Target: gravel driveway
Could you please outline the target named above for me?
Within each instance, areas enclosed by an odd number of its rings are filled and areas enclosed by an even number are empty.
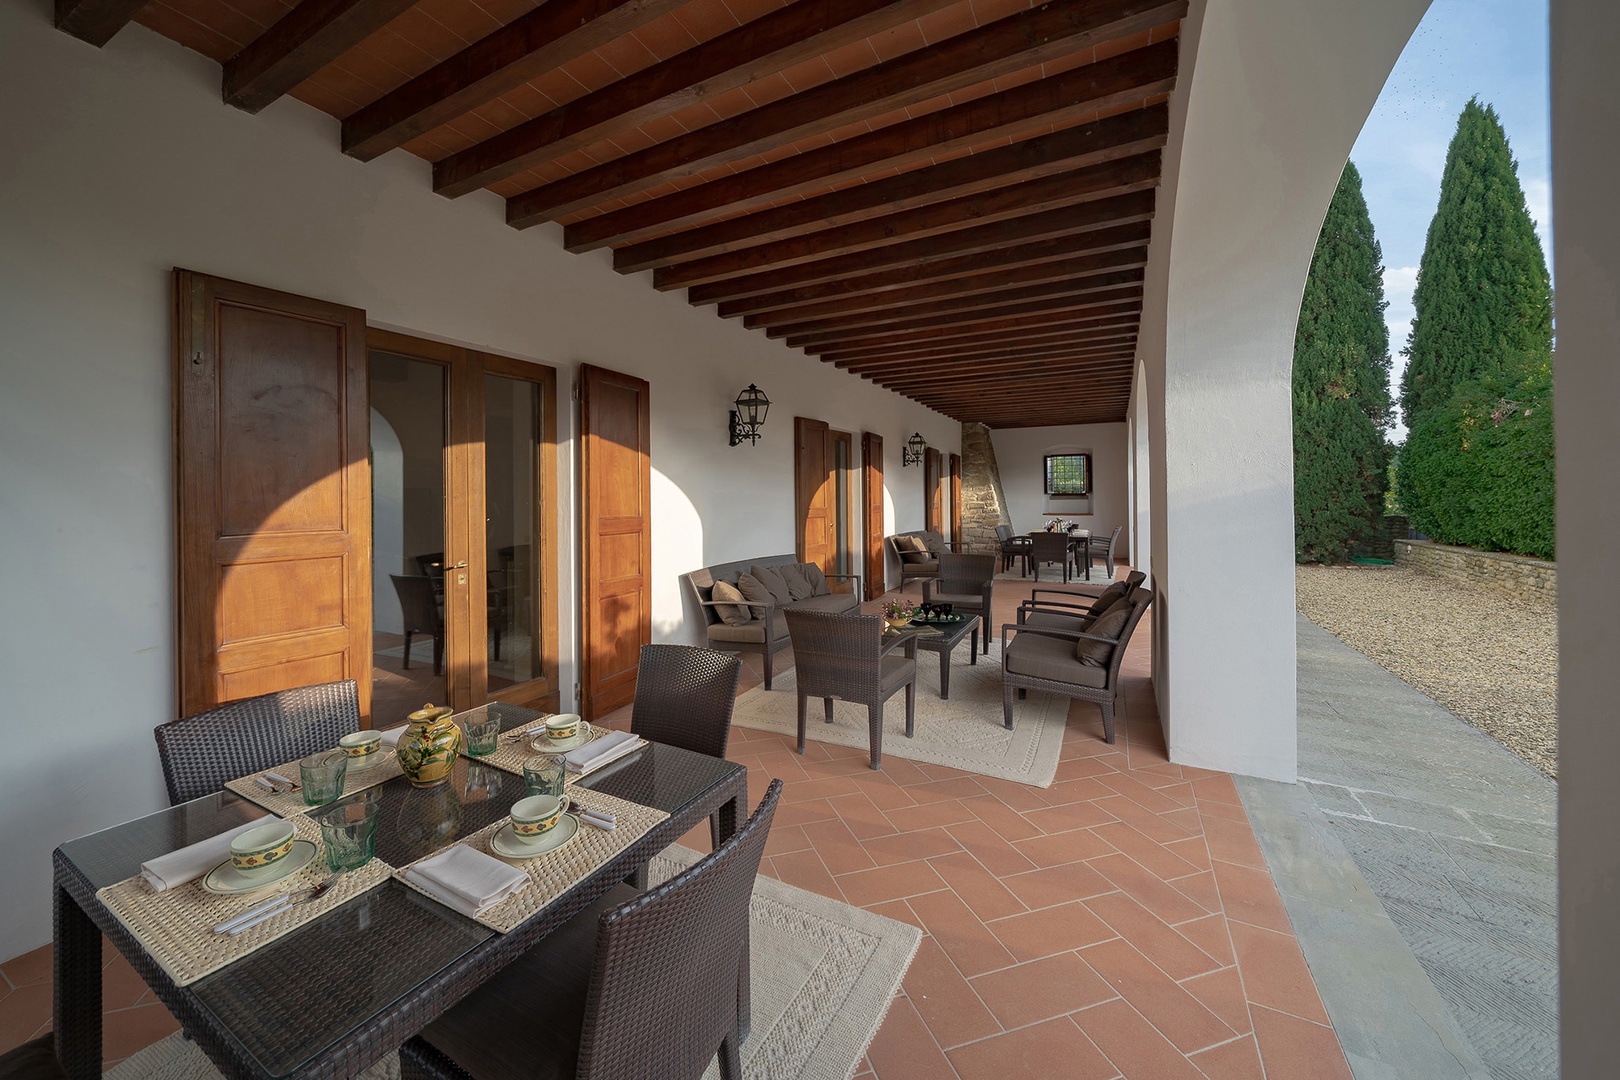
[[[1296,569],[1296,599],[1299,612],[1491,737],[1549,777],[1556,778],[1557,740],[1556,693],[1558,667],[1555,606],[1541,601],[1524,601],[1497,591],[1396,566],[1386,567],[1299,565]]]

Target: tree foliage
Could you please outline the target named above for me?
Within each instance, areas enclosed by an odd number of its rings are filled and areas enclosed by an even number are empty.
[[[1415,527],[1443,542],[1551,556],[1553,520],[1551,398],[1552,305],[1546,261],[1527,209],[1506,135],[1493,109],[1473,99],[1464,107],[1448,152],[1437,211],[1430,226],[1414,295],[1415,310],[1400,401],[1410,434],[1398,460],[1397,483],[1400,502]]]
[[[1390,418],[1388,330],[1385,325],[1381,254],[1363,196],[1360,176],[1353,163],[1347,163],[1327,212],[1306,283],[1296,335],[1293,371],[1296,561],[1339,562],[1381,530],[1388,455],[1384,434]]]

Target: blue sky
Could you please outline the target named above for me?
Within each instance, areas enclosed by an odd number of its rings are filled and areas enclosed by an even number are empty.
[[[1412,314],[1411,297],[1429,223],[1436,209],[1446,151],[1462,108],[1472,95],[1495,107],[1506,131],[1529,207],[1550,264],[1550,174],[1547,0],[1435,0],[1398,62],[1350,155],[1362,175],[1370,215],[1383,253],[1394,390],[1398,393],[1404,348]],[[1398,425],[1391,437],[1403,440],[1405,430]]]

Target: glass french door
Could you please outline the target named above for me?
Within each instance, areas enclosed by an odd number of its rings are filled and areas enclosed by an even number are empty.
[[[373,519],[373,713],[376,726],[391,726],[427,702],[448,704],[460,711],[494,699],[552,708],[556,703],[555,527],[555,374],[552,369],[373,329],[369,336]]]

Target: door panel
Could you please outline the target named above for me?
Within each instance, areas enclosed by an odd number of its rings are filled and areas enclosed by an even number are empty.
[[[357,678],[362,715],[370,715],[368,664],[371,620],[370,524],[371,518],[364,313],[355,309],[178,269],[174,272],[175,322],[174,384],[179,612],[178,672],[180,712],[187,715],[234,699],[329,679]]]
[[[833,532],[833,493],[829,478],[829,427],[824,421],[803,417],[795,417],[795,498],[798,527],[797,555],[801,561],[814,563],[828,574],[837,573]]]
[[[872,600],[886,591],[886,555],[884,547],[883,456],[883,442],[881,436],[870,432],[862,432],[862,454],[865,599]]]
[[[961,475],[961,456],[955,453],[948,455],[948,477],[947,492],[949,504],[950,540],[951,550],[959,552],[966,550],[962,538]]]
[[[939,451],[930,447],[925,450],[925,481],[924,485],[925,515],[925,528],[942,534],[942,459]]]
[[[649,573],[651,545],[649,384],[644,380],[584,364],[580,373],[582,486],[583,650],[581,669],[581,714],[589,720],[627,704],[633,699],[640,646],[651,641],[651,594]]]
[[[832,519],[831,524],[834,564],[837,574],[850,575],[858,572],[856,567],[854,522],[855,512],[851,483],[853,468],[853,438],[849,432],[829,431],[828,442],[830,475],[829,482],[832,495]],[[847,592],[853,587],[850,582],[835,583],[834,591]]]

